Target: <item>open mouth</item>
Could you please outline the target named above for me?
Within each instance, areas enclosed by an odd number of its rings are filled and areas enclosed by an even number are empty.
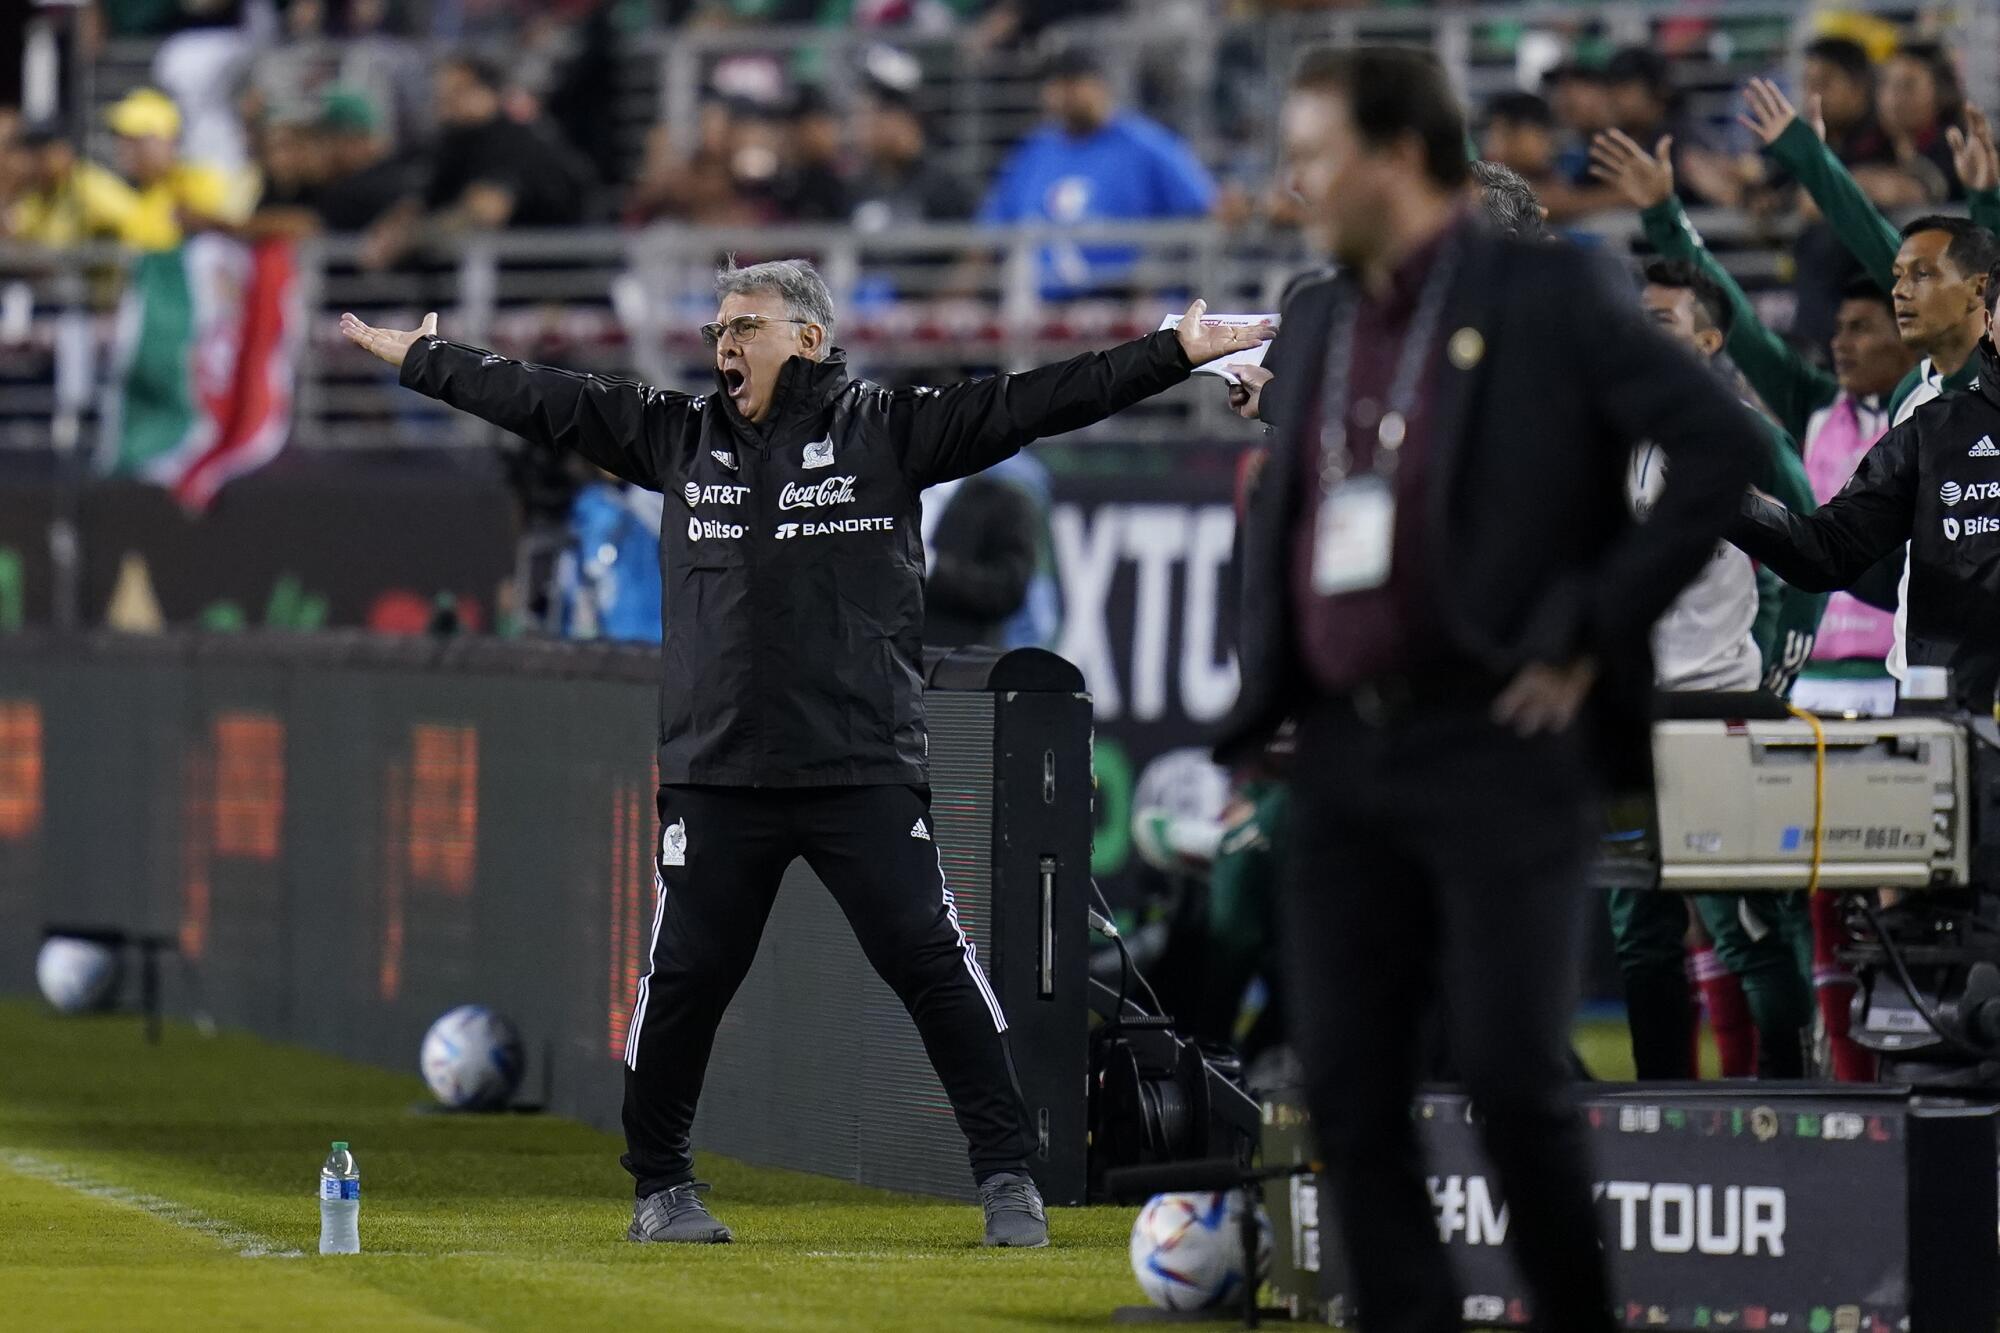
[[[743,370],[734,366],[725,368],[722,372],[726,390],[731,399],[740,403],[747,389],[747,376]]]

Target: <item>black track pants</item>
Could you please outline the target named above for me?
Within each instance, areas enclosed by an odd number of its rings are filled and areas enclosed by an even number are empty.
[[[1001,1171],[1023,1171],[1031,1144],[1026,1108],[1012,1069],[999,1002],[959,924],[931,831],[928,795],[921,789],[893,786],[768,789],[662,786],[657,795],[663,837],[655,849],[661,887],[652,935],[651,970],[638,987],[627,1048],[623,1118],[628,1150],[623,1159],[641,1197],[693,1178],[689,1134],[718,1023],[749,968],[787,866],[801,855],[834,896],[872,966],[909,1009],[966,1139],[974,1176],[980,1180]]]

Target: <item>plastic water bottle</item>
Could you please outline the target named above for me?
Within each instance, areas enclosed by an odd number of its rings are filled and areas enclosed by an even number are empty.
[[[351,1254],[359,1252],[358,1216],[360,1204],[360,1173],[346,1141],[335,1141],[320,1172],[319,1189],[321,1219],[320,1254]]]

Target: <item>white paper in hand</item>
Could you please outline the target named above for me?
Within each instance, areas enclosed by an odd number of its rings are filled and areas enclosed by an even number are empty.
[[[1266,341],[1193,368],[1194,372],[1216,375],[1232,385],[1242,381],[1234,368],[1242,366],[1261,366],[1270,341]],[[1218,314],[1211,312],[1203,316],[1202,323],[1238,326],[1268,325],[1275,329],[1280,322],[1277,314]],[[1171,314],[1163,319],[1160,330],[1176,329],[1182,316]]]

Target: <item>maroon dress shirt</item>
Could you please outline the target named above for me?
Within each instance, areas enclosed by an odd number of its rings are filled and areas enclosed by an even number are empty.
[[[1293,536],[1292,591],[1300,652],[1317,687],[1335,695],[1387,677],[1419,675],[1453,660],[1428,575],[1428,544],[1436,535],[1426,531],[1424,498],[1433,446],[1429,398],[1449,329],[1436,328],[1421,372],[1393,476],[1395,504],[1390,568],[1386,581],[1376,588],[1321,595],[1314,590],[1312,575],[1315,532],[1321,499],[1320,394],[1311,395],[1311,428],[1300,436],[1297,462],[1302,499]],[[1462,217],[1402,261],[1380,296],[1358,287],[1348,374],[1346,421],[1351,476],[1360,477],[1373,469],[1377,432],[1427,276],[1459,228],[1470,224]]]

